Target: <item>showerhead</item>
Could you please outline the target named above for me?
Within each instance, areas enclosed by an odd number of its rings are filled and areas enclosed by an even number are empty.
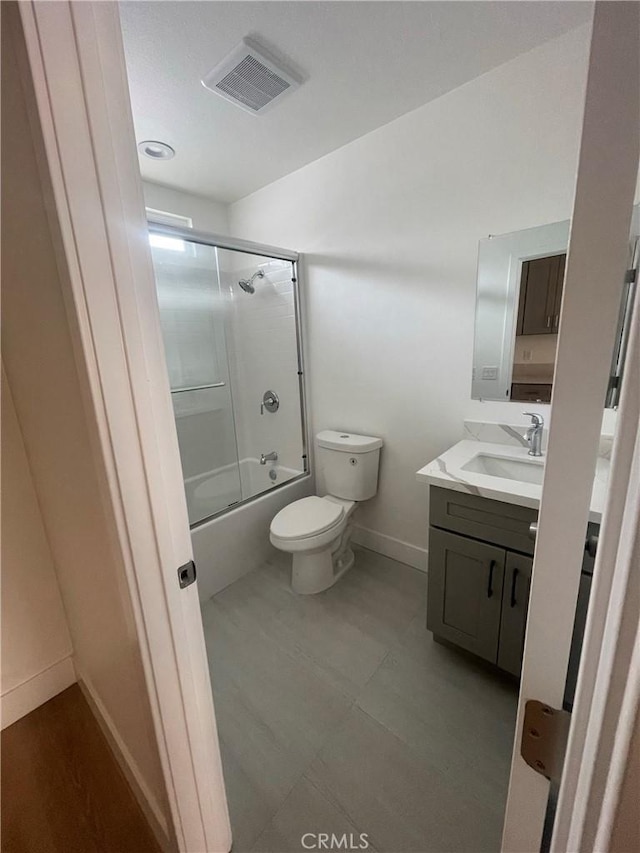
[[[243,291],[252,295],[255,291],[255,287],[253,283],[256,277],[259,278],[264,278],[264,270],[258,270],[248,279],[243,279],[238,282],[238,284]]]

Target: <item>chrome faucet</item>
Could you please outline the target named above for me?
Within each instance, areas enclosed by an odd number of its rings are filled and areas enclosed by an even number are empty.
[[[265,454],[262,452],[260,459],[260,464],[265,466],[267,461],[274,461],[274,462],[278,460],[278,454],[276,451],[272,451]]]
[[[529,444],[529,448],[528,455],[536,457],[542,456],[541,450],[543,433],[544,421],[543,416],[537,413],[523,412],[524,415],[531,417],[532,421],[532,425],[527,429],[526,438]]]

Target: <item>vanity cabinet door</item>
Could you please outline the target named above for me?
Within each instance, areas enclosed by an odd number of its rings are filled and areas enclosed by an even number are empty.
[[[507,552],[506,556],[505,577],[502,600],[502,609],[497,666],[519,677],[521,671],[533,559],[526,556]]]
[[[494,663],[497,661],[500,618],[505,562],[505,550],[491,545],[437,529],[430,528],[427,616],[427,628],[438,636]]]
[[[564,272],[564,256],[551,256],[527,261],[523,263],[517,327],[517,335],[528,335],[551,334],[557,331],[555,319],[557,308],[557,299],[561,296],[562,278],[558,284],[561,266]]]

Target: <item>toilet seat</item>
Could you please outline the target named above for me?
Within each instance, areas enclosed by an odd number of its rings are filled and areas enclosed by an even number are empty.
[[[339,503],[317,496],[310,496],[298,500],[288,505],[278,512],[271,522],[270,532],[276,539],[284,542],[311,538],[326,532],[338,526],[343,519],[345,514],[344,506]]]

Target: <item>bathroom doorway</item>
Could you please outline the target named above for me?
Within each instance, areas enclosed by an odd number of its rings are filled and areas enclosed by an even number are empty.
[[[136,214],[140,219],[142,213],[142,209],[141,200],[138,193],[137,201],[139,209],[137,214],[134,211],[132,215],[132,221],[136,221]],[[407,800],[405,799],[398,799],[396,806],[398,814],[402,814],[402,810],[406,804]],[[202,636],[201,632],[196,636],[197,630],[191,637],[193,644],[193,648],[196,648],[197,643],[196,640],[200,642]],[[185,597],[181,599],[175,598],[176,605],[179,601],[182,605],[182,602],[189,601],[192,606],[195,603],[192,596],[190,599]],[[588,459],[590,447],[585,444],[582,450],[584,457]],[[593,407],[587,411],[588,418],[590,423],[594,420],[593,413]],[[299,808],[295,810],[296,815],[304,814],[304,803]],[[186,524],[186,513],[183,512],[179,517],[181,523],[184,521]],[[139,259],[141,263],[141,268],[144,267],[144,262],[143,264],[144,256],[141,254],[138,255]],[[562,485],[558,483],[558,495],[562,495]],[[148,344],[148,340],[153,340],[153,334],[149,334],[145,340]],[[527,790],[527,785],[525,784],[520,787],[520,792]],[[165,382],[167,388],[162,387],[164,392],[165,390],[168,398],[168,383]],[[368,615],[365,620],[368,624],[371,622],[370,616]],[[163,429],[166,425],[166,419],[162,422],[161,426]],[[562,442],[562,430],[559,433],[559,441]],[[145,298],[148,298],[149,293],[148,288],[145,292]],[[260,609],[260,602],[258,599],[256,602],[256,606]],[[410,777],[409,776],[408,780],[410,784],[415,780]],[[347,739],[346,746],[354,742]],[[295,722],[299,721],[299,716],[297,714],[294,721]],[[233,687],[229,687],[229,692],[233,694]],[[561,449],[557,452],[561,452],[562,445],[560,444],[557,446]],[[188,667],[184,670],[191,672],[191,671],[186,664],[184,665]],[[146,284],[149,284],[150,280],[147,276]],[[517,817],[518,812],[517,808],[515,808],[515,813]],[[164,414],[167,414],[170,410],[167,408]],[[375,576],[375,570],[369,573]],[[387,600],[385,597],[385,607],[387,607]],[[140,245],[139,243],[137,251],[140,252]],[[243,639],[246,639],[246,635],[243,633]],[[366,592],[362,597],[367,598]],[[196,667],[192,667],[194,672],[196,671]],[[311,619],[305,619],[308,622],[313,620]],[[570,269],[571,263],[569,259],[569,267]],[[173,461],[172,464],[175,470],[176,466],[177,465],[173,465]],[[190,608],[193,614],[193,606]],[[173,428],[175,432],[175,427],[172,422]],[[392,593],[390,590],[389,592],[392,598]],[[149,328],[147,328],[146,332],[149,332]],[[579,340],[579,335],[575,338]],[[175,486],[175,476],[173,485]],[[207,757],[208,758],[212,757],[209,754]],[[389,762],[391,765],[393,768],[393,763]],[[219,798],[215,801],[219,803]],[[338,605],[335,609],[339,610]],[[157,349],[154,354],[157,355]],[[192,666],[193,666],[193,659],[191,662]],[[351,790],[347,793],[353,793]],[[186,812],[186,803],[185,805],[185,814]],[[78,14],[82,16],[82,12]],[[202,663],[202,659],[198,662]],[[206,698],[204,701],[206,706]],[[389,754],[387,754],[387,758],[389,758]],[[54,94],[52,97],[55,97],[55,91]],[[129,130],[129,137],[130,135],[130,127]],[[177,449],[174,446],[173,450]],[[339,813],[342,810],[338,809]],[[184,497],[182,501],[184,504]],[[373,603],[372,606],[376,606]],[[202,695],[200,698],[203,699]],[[372,596],[368,598],[373,598]],[[296,643],[296,648],[298,647]],[[544,784],[543,782],[539,784]],[[176,527],[178,526],[176,523]],[[255,598],[259,598],[258,596]],[[408,638],[408,631],[407,636]],[[196,659],[197,661],[197,654]],[[85,21],[86,24],[86,18]],[[142,376],[142,370],[141,373]],[[513,821],[513,815],[512,818]]]

